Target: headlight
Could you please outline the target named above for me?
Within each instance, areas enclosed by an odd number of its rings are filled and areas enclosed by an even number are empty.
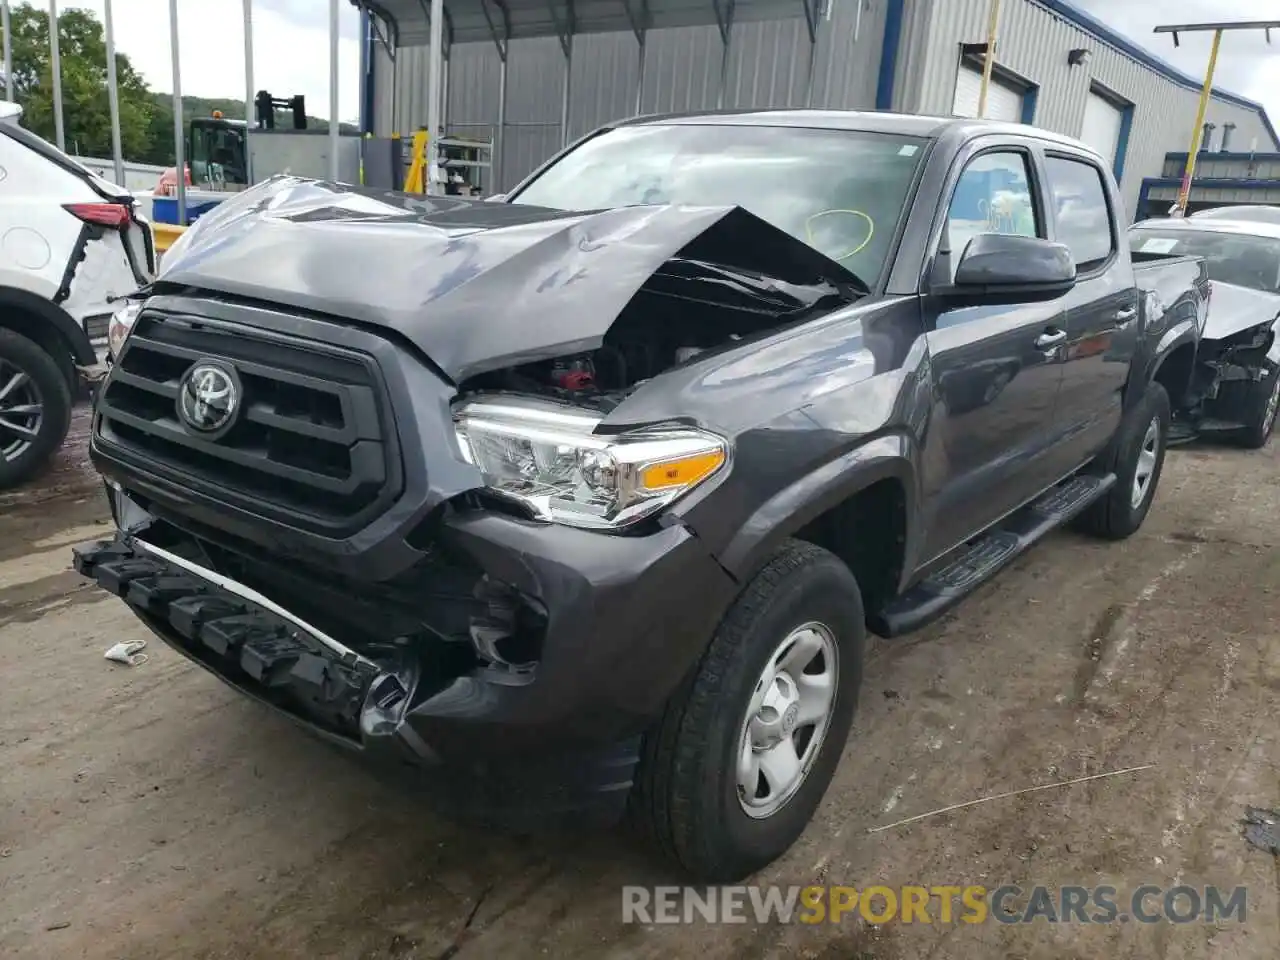
[[[525,505],[538,519],[595,529],[617,529],[653,514],[720,471],[728,461],[727,442],[714,434],[689,428],[657,428],[609,437],[592,435],[602,418],[590,414],[510,401],[476,401],[459,406],[454,413],[456,431],[464,458],[481,470],[491,491]]]
[[[113,314],[110,319],[108,329],[108,344],[111,357],[118,358],[123,347],[125,341],[135,325],[139,313],[142,307],[142,301],[131,300],[123,303]]]

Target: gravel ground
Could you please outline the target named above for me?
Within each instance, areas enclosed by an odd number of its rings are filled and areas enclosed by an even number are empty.
[[[59,958],[470,958],[489,957],[894,960],[901,958],[1269,958],[1280,956],[1280,872],[1273,857],[1246,846],[1238,824],[1246,805],[1280,806],[1276,701],[1280,692],[1279,555],[1280,446],[1254,453],[1205,446],[1171,452],[1155,507],[1139,535],[1113,546],[1062,533],[1036,549],[938,625],[909,640],[875,646],[867,667],[862,710],[835,781],[802,843],[758,879],[760,883],[1114,885],[1124,896],[1141,884],[1248,887],[1244,923],[1136,924],[933,924],[713,925],[621,924],[621,885],[675,883],[677,877],[621,835],[510,838],[459,827],[367,779],[336,754],[153,642],[148,663],[129,669],[102,660],[107,645],[145,634],[119,602],[87,587],[68,567],[70,545],[107,532],[105,503],[82,456],[85,422],[81,416],[66,453],[41,483],[0,500],[0,956]],[[866,828],[986,795],[1149,763],[1136,773],[994,801],[874,834]]]

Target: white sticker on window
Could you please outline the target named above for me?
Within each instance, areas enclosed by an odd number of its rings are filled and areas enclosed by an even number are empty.
[[[1176,238],[1161,238],[1154,237],[1145,239],[1139,251],[1160,254],[1165,254],[1171,252],[1178,242]]]
[[[909,157],[914,155],[918,149],[917,145],[908,144],[901,147],[899,151],[899,156]]]

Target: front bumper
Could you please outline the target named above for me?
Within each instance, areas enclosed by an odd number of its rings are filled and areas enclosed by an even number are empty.
[[[700,655],[734,592],[735,584],[686,529],[675,525],[645,537],[622,538],[535,524],[483,512],[455,517],[440,534],[484,569],[486,577],[533,597],[547,612],[536,660],[515,670],[472,653],[465,668],[442,671],[436,651],[448,643],[437,638],[384,637],[385,643],[348,642],[199,560],[198,541],[146,513],[117,490],[117,520],[133,532],[75,549],[75,569],[124,601],[164,642],[241,692],[268,705],[384,772],[407,777],[460,812],[511,822],[559,811],[617,816],[630,786],[641,736]],[[129,523],[121,522],[120,503],[135,514]]]

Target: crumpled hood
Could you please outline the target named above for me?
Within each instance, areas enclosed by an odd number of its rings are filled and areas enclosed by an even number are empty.
[[[1263,323],[1273,322],[1280,318],[1280,295],[1219,281],[1211,281],[1212,293],[1203,337],[1212,340],[1222,339]]]
[[[448,197],[421,197],[280,175],[230,199],[196,221],[162,265],[159,282],[263,300],[389,329],[411,341],[455,382],[486,371],[599,347],[612,322],[655,271],[677,254],[757,272],[790,283],[830,282],[861,287],[855,276],[814,249],[738,207],[641,206],[583,213]]]

